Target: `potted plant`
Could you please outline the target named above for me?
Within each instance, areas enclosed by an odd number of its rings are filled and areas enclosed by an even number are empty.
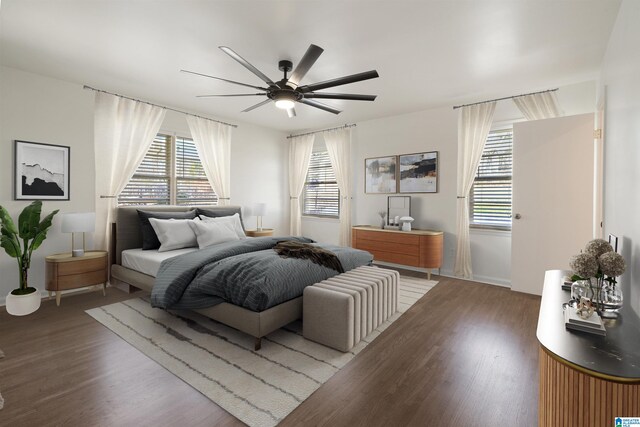
[[[55,210],[41,220],[42,201],[35,201],[23,209],[18,219],[17,229],[8,212],[4,207],[0,206],[0,246],[5,249],[6,253],[17,260],[20,278],[20,286],[9,293],[6,298],[6,308],[8,313],[14,315],[27,315],[37,310],[40,306],[41,296],[37,289],[28,285],[28,271],[30,267],[32,253],[44,242],[48,230],[52,224],[52,219],[59,210]]]

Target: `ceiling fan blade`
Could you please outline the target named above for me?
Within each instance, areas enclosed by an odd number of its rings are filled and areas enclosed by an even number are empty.
[[[246,110],[242,110],[242,112],[248,112],[264,105],[268,103],[272,102],[271,98],[261,102],[245,109]]]
[[[299,85],[300,82],[319,57],[323,52],[323,49],[313,44],[311,44],[300,61],[291,75],[289,79],[286,84],[293,89],[296,89]]]
[[[304,93],[311,92],[318,90],[352,83],[370,79],[379,77],[379,76],[376,70],[369,71],[333,79],[322,82],[316,83],[309,85],[299,87],[298,90]]]
[[[311,106],[330,112],[334,114],[338,114],[341,113],[341,110],[336,109],[327,105],[314,100],[306,99],[303,98],[298,102]]]
[[[229,97],[250,96],[266,96],[266,93],[256,93],[254,94],[220,94],[200,95],[195,96],[199,98],[216,97]]]
[[[219,48],[257,76],[266,83],[272,86],[276,85],[271,79],[261,72],[255,67],[239,55],[230,48],[225,46],[219,46]]]
[[[224,81],[230,83],[239,85],[256,89],[258,90],[267,91],[267,88],[264,88],[247,84],[221,78],[209,75],[191,71],[185,70],[179,70],[182,72],[197,75],[214,79]]]
[[[296,117],[296,112],[294,107],[287,109],[287,111],[288,117],[291,118]]]
[[[305,93],[304,96],[306,98],[331,99],[351,100],[368,101],[374,101],[378,95],[347,94],[337,93],[317,93],[313,92],[311,93]]]

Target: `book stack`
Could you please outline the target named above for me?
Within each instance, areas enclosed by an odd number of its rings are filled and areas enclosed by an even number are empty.
[[[606,336],[606,330],[603,325],[601,317],[596,313],[594,312],[589,318],[585,319],[579,316],[576,311],[576,308],[570,306],[564,309],[565,327],[568,329],[595,334],[602,336]]]

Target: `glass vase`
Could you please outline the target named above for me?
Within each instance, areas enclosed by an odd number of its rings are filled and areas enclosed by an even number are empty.
[[[601,317],[606,318],[617,318],[623,306],[623,294],[620,286],[614,283],[607,283],[603,286],[601,295],[602,309]]]

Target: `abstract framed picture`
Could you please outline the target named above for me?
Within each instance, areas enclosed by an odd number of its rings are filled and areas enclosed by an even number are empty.
[[[70,147],[15,140],[15,153],[14,176],[15,188],[14,195],[16,200],[69,200],[70,196],[69,186],[70,180]]]
[[[436,193],[438,189],[438,151],[399,155],[399,193]]]
[[[385,157],[381,157],[365,159],[365,193],[381,194],[396,193],[397,189],[396,173],[397,157],[395,156],[389,156]]]

